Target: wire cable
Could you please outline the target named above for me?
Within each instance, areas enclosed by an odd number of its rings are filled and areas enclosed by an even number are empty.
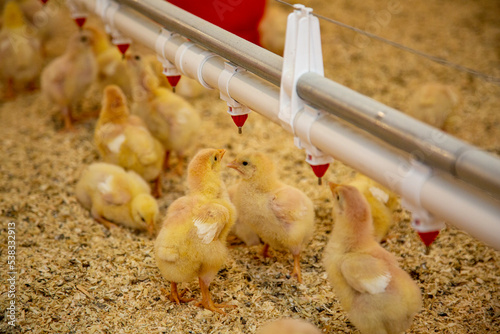
[[[496,85],[500,85],[500,78],[493,76],[484,73],[459,64],[446,60],[446,59],[431,55],[426,53],[409,47],[374,34],[338,21],[313,12],[312,14],[321,19],[347,29],[387,44],[402,50],[427,59],[431,61],[439,64],[474,76]],[[273,0],[279,3],[293,7],[293,5],[282,0]]]

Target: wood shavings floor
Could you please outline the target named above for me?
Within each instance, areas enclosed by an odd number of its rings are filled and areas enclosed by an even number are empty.
[[[248,247],[235,243],[230,250],[230,258],[211,285],[212,296],[216,302],[231,302],[239,307],[221,316],[189,304],[178,306],[171,303],[159,290],[169,287],[156,268],[153,255],[153,241],[149,236],[122,228],[110,232],[90,218],[89,212],[81,207],[74,197],[74,187],[83,167],[99,159],[92,141],[94,121],[78,124],[76,133],[58,133],[61,125],[55,109],[36,92],[0,104],[0,249],[3,269],[7,260],[7,223],[16,222],[18,280],[16,284],[18,326],[14,329],[7,325],[4,315],[8,304],[6,270],[2,269],[0,285],[0,332],[45,333],[254,333],[264,322],[281,317],[304,318],[317,326],[325,333],[359,333],[349,322],[327,281],[321,262],[323,250],[332,227],[330,194],[326,186],[319,187],[301,151],[294,147],[291,136],[256,113],[252,113],[240,136],[225,111],[225,106],[213,90],[194,102],[203,118],[200,146],[227,148],[228,152],[224,159],[228,162],[243,148],[258,148],[272,154],[279,164],[281,179],[302,189],[313,199],[316,209],[316,233],[302,257],[303,285],[288,277],[293,262],[290,255],[273,250],[271,259],[261,260],[259,247]],[[411,274],[422,290],[424,306],[407,333],[496,333],[500,331],[500,254],[449,224],[436,241],[429,255],[423,254],[423,246],[409,224],[408,214],[401,210],[394,213],[398,221],[384,247],[396,255],[402,268]],[[404,110],[407,99],[418,86],[431,80],[453,85],[461,94],[460,105],[447,132],[493,153],[500,153],[500,88],[493,85],[373,41],[357,47],[354,33],[321,22],[326,76],[338,82],[396,108]],[[318,1],[304,1],[319,13],[365,29],[379,25],[377,34],[484,72],[500,68],[500,28],[497,23],[499,9],[496,2],[416,1]],[[164,195],[159,201],[162,214],[169,204],[184,193],[184,178],[170,174],[163,183]],[[326,180],[341,182],[352,173],[350,168],[337,160],[326,174]],[[180,286],[189,289],[187,296],[199,299],[200,295],[197,281]],[[379,21],[390,5],[399,4],[402,10],[385,21]],[[238,180],[234,171],[224,170],[224,177],[228,185]]]

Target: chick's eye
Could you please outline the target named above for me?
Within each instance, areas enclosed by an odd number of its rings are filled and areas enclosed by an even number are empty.
[[[137,55],[133,58],[136,60],[140,60],[142,58],[138,55]]]
[[[217,156],[214,156],[214,161],[217,161],[218,160]]]
[[[245,167],[246,165],[247,167],[248,163],[247,161],[243,161],[242,163]]]
[[[141,217],[141,221],[145,223],[145,220],[141,215],[140,219]]]
[[[340,201],[340,197],[337,193],[336,197],[337,201]]]
[[[80,41],[84,43],[87,42],[87,37],[85,36],[81,36],[80,40],[82,40]]]

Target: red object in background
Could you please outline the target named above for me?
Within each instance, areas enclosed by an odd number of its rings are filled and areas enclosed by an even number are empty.
[[[248,117],[248,114],[244,114],[242,115],[231,115],[233,121],[238,128],[239,134],[243,133],[242,132],[242,128],[246,121]],[[231,110],[231,107],[230,108]]]
[[[122,55],[124,55],[130,46],[130,44],[126,43],[122,43],[124,44],[116,44],[117,48],[118,48]]]
[[[86,17],[76,17],[78,18],[74,18],[75,23],[81,28],[85,24],[86,20]]]
[[[437,237],[440,232],[439,230],[435,231],[423,232],[418,232],[419,235],[423,243],[428,247],[432,244]]]
[[[176,87],[181,78],[181,76],[179,75],[175,75],[173,76],[166,76],[167,79],[170,85],[174,88]]]
[[[258,26],[264,13],[265,5],[266,0],[169,0],[169,2],[203,19],[243,38],[255,44],[260,45]]]
[[[329,167],[329,164],[324,164],[320,165],[311,165],[313,171],[318,178],[320,178],[324,176]]]
[[[48,0],[42,0],[40,1],[44,4],[46,4]]]

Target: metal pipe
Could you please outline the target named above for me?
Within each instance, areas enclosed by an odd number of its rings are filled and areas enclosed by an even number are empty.
[[[426,124],[416,120],[396,110],[319,75],[312,73],[307,73],[300,77],[297,87],[298,95],[315,107],[326,111],[366,131],[390,144],[411,154],[416,158],[429,166],[439,168],[464,181],[491,193],[495,197],[500,198],[500,160],[491,155]]]
[[[280,85],[281,76],[282,58],[275,54],[241,38],[200,18],[185,11],[176,6],[165,1],[151,0],[116,0],[116,2],[130,7],[162,25],[167,30],[176,32],[239,66],[243,67],[272,83],[278,86]]]
[[[332,115],[325,114],[311,125],[310,136],[311,142],[324,152],[331,155],[395,191],[405,197],[409,191],[417,193],[413,197],[417,198],[422,207],[435,215],[455,224],[471,234],[500,250],[500,202],[454,178],[448,176],[437,170],[422,183],[423,187],[414,190],[408,186],[407,174],[410,163],[410,153],[400,151],[378,138]],[[243,71],[234,75],[228,84],[228,90],[233,98],[276,123],[281,124],[278,117],[279,109],[279,89],[253,73]],[[149,48],[155,50],[156,40],[160,33],[161,26],[133,10],[124,6],[116,11],[114,19],[115,27],[125,34]],[[204,82],[213,87],[217,87],[218,78],[224,69],[224,60],[220,57],[215,56],[202,63],[200,71]],[[173,62],[177,52],[185,42],[184,38],[176,37],[165,43],[165,55]],[[193,45],[183,53],[183,62],[194,61],[203,49]],[[463,162],[460,167],[476,159],[476,150],[462,156]],[[87,6],[90,11],[95,11],[95,0],[76,0]],[[301,117],[300,113],[294,122],[300,122]]]
[[[413,154],[427,165],[441,169],[464,181],[490,192],[492,196],[500,199],[500,160],[491,155],[410,117],[403,114],[396,110],[316,74],[308,73],[300,77],[297,87],[298,95],[310,104],[345,120],[369,132],[393,146]],[[279,87],[281,78],[282,58],[201,19],[165,1],[145,0],[115,0],[135,9],[170,30],[175,31],[240,66],[245,68]]]

